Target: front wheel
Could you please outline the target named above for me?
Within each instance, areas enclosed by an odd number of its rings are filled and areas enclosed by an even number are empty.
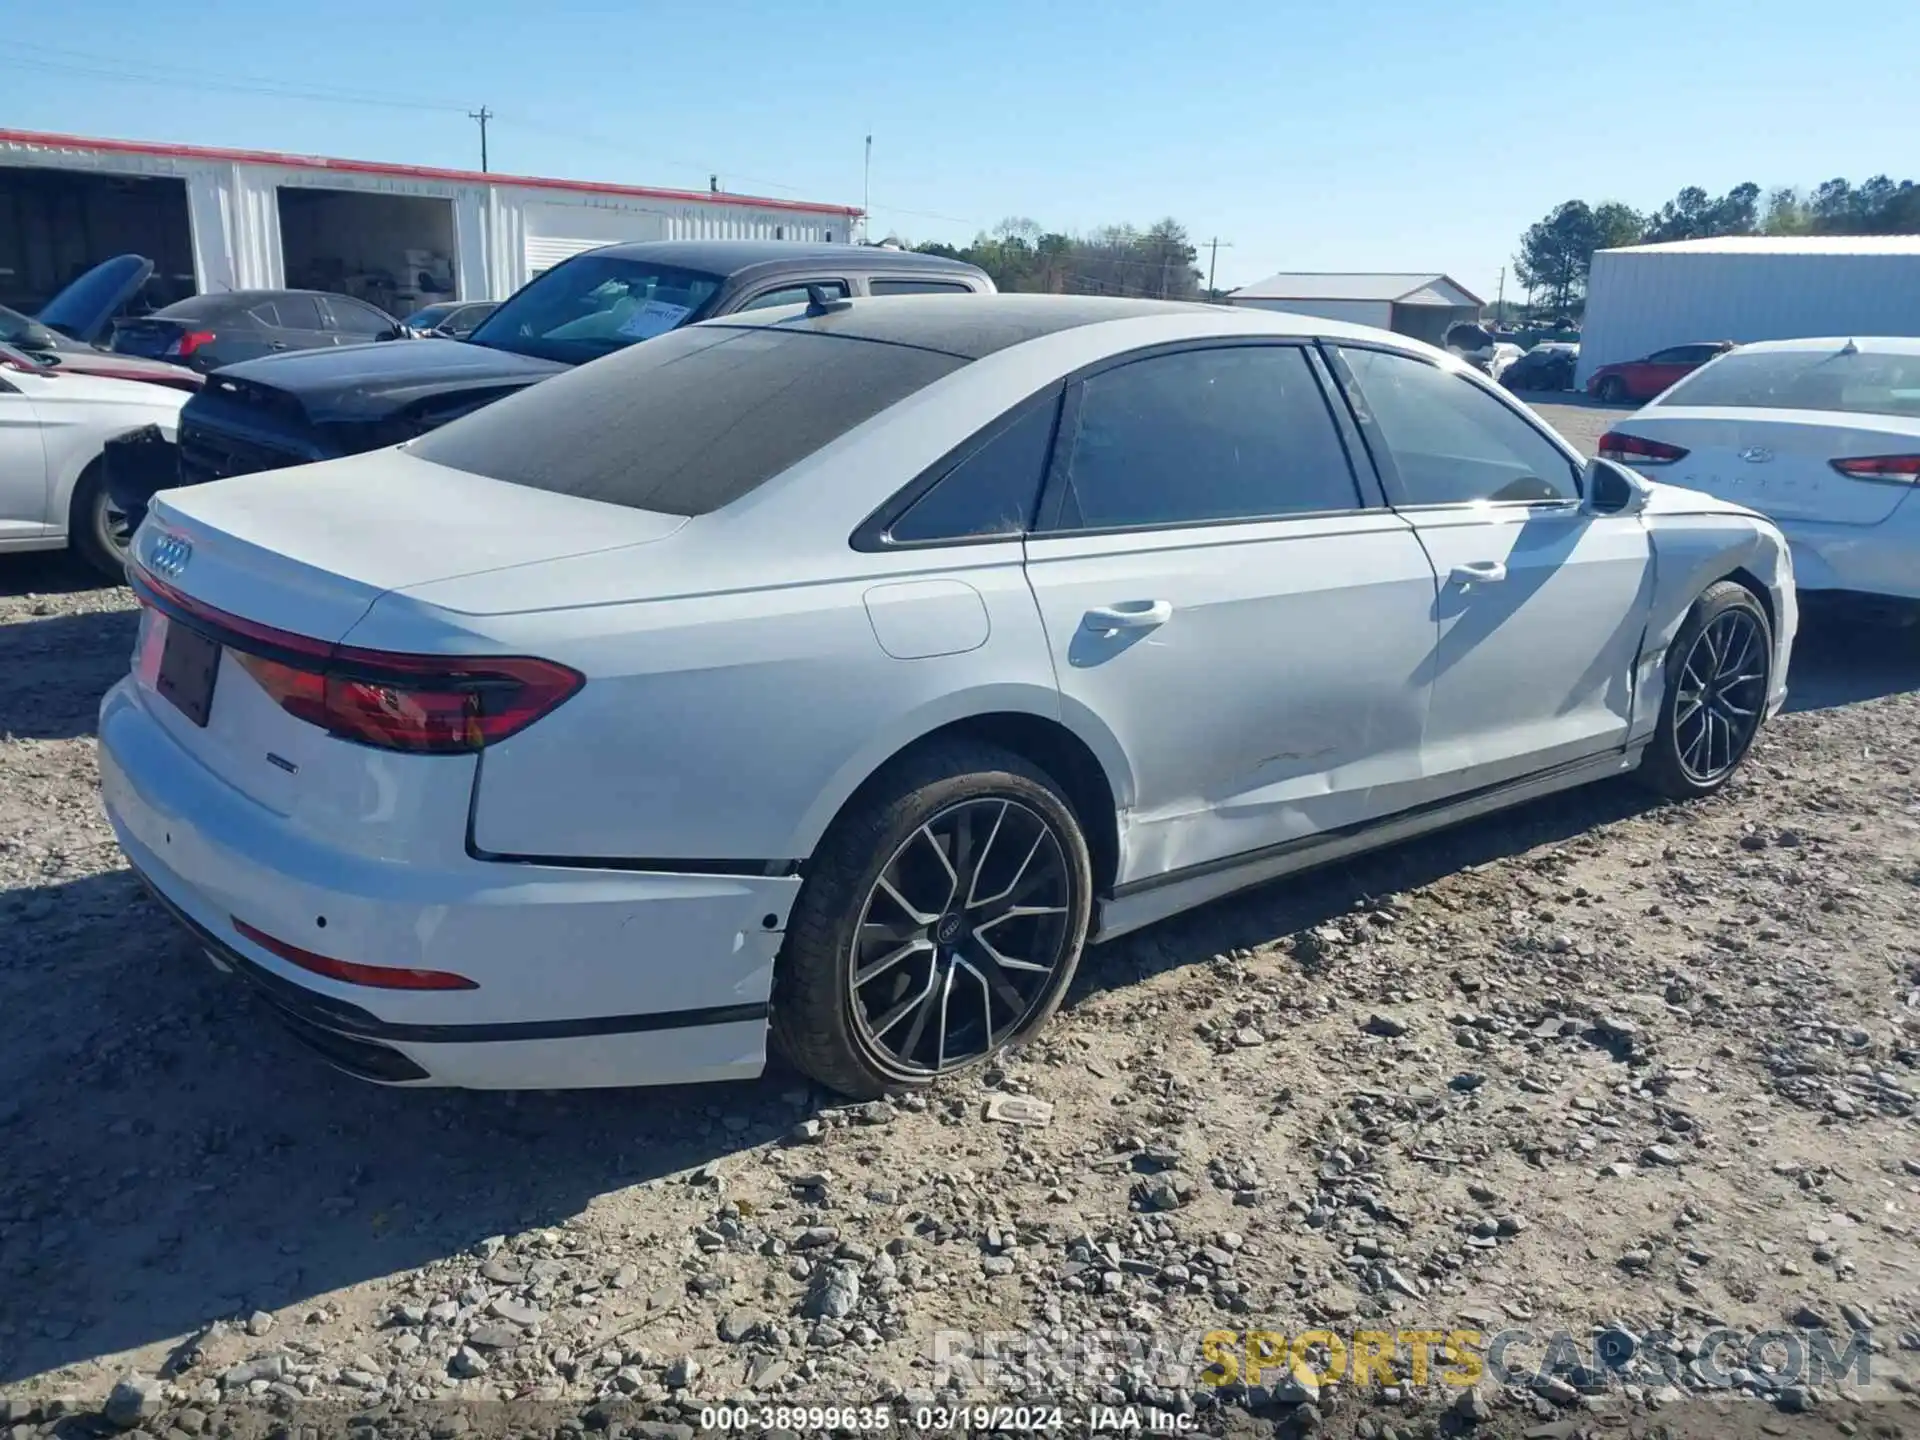
[[[1597,390],[1597,398],[1605,403],[1612,404],[1624,403],[1628,398],[1625,382],[1616,376],[1609,376],[1602,381]]]
[[[797,1067],[834,1090],[861,1098],[925,1084],[971,1068],[1040,1028],[1056,1009],[1074,973],[1089,924],[1092,884],[1089,852],[1080,824],[1055,782],[1021,756],[984,744],[960,742],[930,748],[884,771],[833,825],[820,845],[792,914],[776,973],[771,1027],[777,1048]]]
[[[1642,760],[1639,777],[1655,791],[1676,799],[1708,795],[1722,787],[1748,753],[1762,722],[1771,688],[1772,638],[1767,614],[1751,591],[1736,582],[1723,580],[1710,585],[1697,601],[1676,636],[1666,661],[1666,689],[1658,726]]]

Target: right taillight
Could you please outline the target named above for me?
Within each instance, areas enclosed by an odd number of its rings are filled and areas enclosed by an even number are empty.
[[[283,711],[347,741],[419,754],[470,753],[507,738],[551,712],[580,689],[585,677],[564,664],[531,657],[413,655],[330,644],[227,614],[182,594],[137,564],[128,568],[139,598],[216,639]]]
[[[551,711],[581,687],[582,677],[568,667],[536,658],[420,656],[338,647],[316,664],[297,664],[238,650],[233,655],[283,710],[338,737],[382,748],[429,754],[466,753],[506,739]]]
[[[1835,459],[1830,462],[1831,468],[1851,478],[1909,484],[1920,483],[1920,454],[1894,455]]]
[[[1609,431],[1602,436],[1598,444],[1600,458],[1631,465],[1661,465],[1673,463],[1686,457],[1689,452],[1685,448],[1616,431]]]

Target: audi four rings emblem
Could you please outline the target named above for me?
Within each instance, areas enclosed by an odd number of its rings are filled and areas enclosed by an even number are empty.
[[[158,574],[169,578],[176,577],[183,572],[192,556],[192,545],[185,537],[170,533],[162,533],[150,548],[148,556],[148,567]]]
[[[1743,461],[1756,464],[1769,462],[1774,458],[1774,454],[1771,450],[1764,447],[1755,446],[1740,451],[1739,456]]]

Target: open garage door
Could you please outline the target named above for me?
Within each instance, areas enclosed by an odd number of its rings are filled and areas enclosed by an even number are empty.
[[[30,315],[74,279],[104,261],[131,252],[154,261],[154,273],[145,290],[128,309],[140,313],[196,294],[187,193],[184,179],[129,177],[35,166],[0,166],[0,303]]]
[[[284,186],[277,193],[286,286],[351,295],[401,318],[430,303],[458,298],[454,206],[452,200],[369,192]]]

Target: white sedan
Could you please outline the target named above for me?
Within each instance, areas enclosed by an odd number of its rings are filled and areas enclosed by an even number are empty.
[[[108,439],[153,424],[171,441],[187,392],[167,386],[65,371],[47,371],[19,353],[0,346],[0,553],[70,547],[109,578],[121,579],[128,536],[123,518],[107,493],[101,455]]]
[[[931,1082],[1036,1031],[1062,998],[1084,947],[1273,877],[1594,779],[1635,770],[1666,795],[1704,795],[1725,783],[1782,697],[1797,608],[1781,534],[1750,511],[1580,456],[1534,416],[1456,359],[1399,335],[1279,313],[1088,298],[915,296],[772,311],[695,325],[544,383],[397,449],[162,493],[136,539],[132,577],[145,611],[132,673],[104,699],[99,728],[104,799],[126,857],[220,967],[254,984],[306,1042],[348,1071],[383,1082],[545,1088],[751,1076],[773,1041],[807,1073],[854,1096]]]
[[[1615,427],[1600,441],[1601,454],[1765,513],[1779,524],[1792,544],[1799,589],[1920,600],[1920,447],[1920,337],[1840,338],[1764,342],[1745,345],[1708,363]]]

